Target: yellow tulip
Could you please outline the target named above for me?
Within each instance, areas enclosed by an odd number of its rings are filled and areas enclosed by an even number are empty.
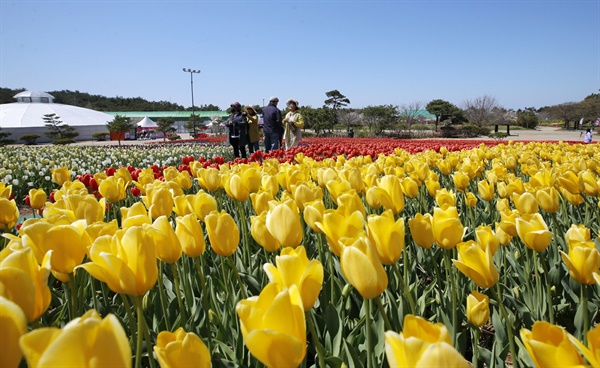
[[[166,216],[161,216],[155,220],[151,226],[155,231],[148,230],[148,233],[155,242],[156,255],[158,259],[168,264],[173,264],[181,257],[182,249],[179,239],[173,228],[171,223]],[[146,227],[150,227],[150,225],[145,225]]]
[[[177,177],[174,180],[177,184],[183,188],[183,189],[188,190],[192,187],[193,183],[192,177],[190,175],[188,171],[184,170],[184,171],[178,173]]]
[[[591,241],[591,230],[584,225],[578,225],[572,224],[565,234],[565,238],[569,246],[574,245],[577,243],[586,243]]]
[[[392,210],[387,210],[380,215],[370,215],[367,219],[367,235],[374,246],[381,262],[386,265],[390,265],[396,263],[399,259],[405,246],[405,226],[403,217],[395,221]]]
[[[81,317],[76,318],[66,324],[62,330],[57,328],[39,328],[21,337],[20,345],[29,366],[34,367],[88,367],[92,366],[103,367],[132,367],[132,355],[127,336],[117,317],[109,313],[103,320],[95,310],[90,310]]]
[[[165,216],[169,217],[173,211],[174,201],[172,194],[166,186],[152,188],[147,189],[147,196],[142,197],[142,199],[145,203],[147,208],[149,208],[149,212],[151,216],[151,218],[156,219],[161,216]]]
[[[536,197],[530,192],[525,192],[522,194],[514,193],[511,198],[517,210],[521,214],[533,214],[538,212],[538,203]]]
[[[41,189],[33,189],[29,190],[29,194],[30,206],[34,209],[40,209],[44,206],[47,199],[47,196],[44,190],[40,188]]]
[[[457,244],[458,254],[458,260],[452,260],[454,264],[464,275],[468,277],[477,285],[482,288],[489,288],[495,285],[499,278],[499,275],[493,261],[493,257],[490,247],[485,247],[483,248],[473,241],[468,241]]]
[[[363,216],[366,216],[366,210],[363,202],[361,197],[352,189],[350,191],[341,195],[337,199],[337,204],[340,211],[344,213],[348,216],[354,212],[359,211]]]
[[[174,202],[174,205],[173,210],[177,216],[184,216],[189,214],[192,213],[192,209],[189,201],[187,197],[188,196],[179,196],[173,198]]]
[[[19,346],[19,338],[27,332],[27,321],[25,315],[19,306],[10,300],[0,296],[0,325],[2,328],[0,331],[0,340],[2,343],[0,346],[0,366],[8,368],[18,367],[22,359],[22,353]]]
[[[201,187],[206,190],[211,191],[215,191],[221,187],[221,179],[219,170],[211,167],[212,168],[207,168],[201,169],[196,173],[197,175],[198,181]]]
[[[580,194],[579,178],[577,176],[573,171],[566,171],[557,178],[559,184],[561,188],[565,190],[574,195]]]
[[[195,258],[201,255],[205,250],[206,246],[204,238],[204,233],[196,215],[194,214],[189,214],[185,216],[176,218],[176,226],[175,233],[180,242],[183,251],[189,258]]]
[[[341,247],[338,241],[343,237],[348,237],[352,238],[356,237],[364,232],[365,219],[359,211],[354,212],[349,217],[340,212],[335,210],[324,210],[322,222],[316,222],[315,224],[326,236],[330,249],[335,255],[339,257],[341,253]]]
[[[266,225],[267,211],[263,211],[257,216],[250,216],[251,226],[250,230],[252,236],[256,242],[268,252],[274,252],[278,250],[281,246],[280,242],[269,232]]]
[[[66,182],[71,180],[71,176],[67,168],[65,167],[61,167],[59,168],[51,169],[50,172],[51,170],[52,181],[60,186],[61,186]]]
[[[498,182],[496,186],[496,191],[500,198],[506,198],[508,195],[507,184],[504,182]]]
[[[36,257],[40,263],[46,254],[50,251],[50,264],[52,270],[63,274],[71,274],[76,266],[80,265],[87,253],[87,249],[91,243],[89,236],[85,232],[85,220],[79,220],[71,225],[55,225],[42,222],[33,223],[32,225],[21,227],[22,233],[31,236],[33,241],[30,243]],[[63,280],[69,277],[65,276]]]
[[[264,211],[268,211],[269,207],[268,203],[274,199],[272,193],[269,191],[264,190],[260,190],[256,193],[250,193],[250,197],[252,205],[256,214],[259,215]]]
[[[230,214],[223,210],[220,212],[213,212],[206,216],[205,219],[206,228],[212,249],[219,255],[224,256],[231,256],[237,249],[240,239],[240,235],[239,228]]]
[[[410,198],[414,198],[418,196],[419,192],[419,185],[416,181],[409,177],[406,177],[401,180],[401,184],[402,190],[405,195]]]
[[[45,257],[41,267],[38,263],[30,248],[25,248],[21,250],[14,251],[0,262],[0,296],[7,298],[19,306],[25,314],[27,321],[32,322],[38,319],[45,312],[49,305],[51,300],[51,295],[48,283],[48,278],[50,274],[49,258]]]
[[[435,194],[437,193],[437,191],[441,189],[441,186],[438,180],[427,179],[425,182],[426,187],[430,196],[435,198]]]
[[[466,192],[465,201],[466,205],[471,208],[475,207],[477,204],[478,200],[474,193],[470,192]]]
[[[407,315],[404,320],[404,327],[403,332],[399,334],[392,331],[385,331],[385,350],[388,363],[390,367],[452,367],[467,368],[471,366],[462,356],[452,345],[450,335],[446,327],[441,323],[432,323],[420,317],[411,315]]]
[[[253,166],[257,164],[256,163],[249,165],[242,165],[242,179],[245,185],[248,189],[250,193],[254,193],[260,190],[261,184],[261,172],[258,166]]]
[[[466,309],[466,313],[468,321],[475,327],[480,327],[486,324],[490,318],[489,297],[474,290],[467,298]]]
[[[432,227],[435,241],[439,247],[447,250],[455,247],[460,241],[461,243],[465,230],[460,220],[456,207],[447,207],[445,210],[435,207],[432,222]]]
[[[277,194],[279,190],[279,184],[275,176],[267,175],[262,175],[261,180],[261,188],[266,191],[270,192],[274,198]]]
[[[560,200],[558,191],[553,187],[545,187],[538,190],[535,195],[540,207],[547,213],[556,213],[560,208]]]
[[[323,231],[315,224],[323,221],[323,215],[325,211],[325,207],[322,200],[318,200],[311,202],[305,203],[304,206],[303,217],[306,224],[314,231],[318,233],[323,233]]]
[[[122,221],[121,221],[123,229],[127,229],[134,226],[141,226],[144,224],[151,224],[152,220],[143,203],[142,202],[138,202],[129,207],[120,207]]]
[[[156,355],[161,368],[192,367],[207,368],[211,368],[211,357],[210,352],[202,340],[195,334],[191,332],[187,333],[181,326],[175,332],[163,331],[159,333],[156,339],[156,344],[153,349]]]
[[[115,203],[125,198],[127,193],[126,191],[127,187],[127,183],[122,178],[118,178],[114,176],[112,176],[100,182],[98,190],[103,197],[108,201],[112,203]]]
[[[569,271],[571,278],[579,283],[591,285],[595,283],[593,275],[594,272],[598,272],[600,268],[600,255],[593,242],[587,242],[585,243],[577,243],[569,244],[569,252],[567,255],[564,251],[560,251],[563,260]]]
[[[0,197],[0,231],[3,232],[7,231],[13,228],[16,224],[20,216],[19,211],[16,204],[14,200],[10,200],[4,197]]]
[[[207,215],[213,211],[217,211],[218,208],[216,200],[212,195],[202,190],[201,190],[194,194],[185,196],[188,200],[193,213],[203,222]]]
[[[299,209],[302,211],[304,210],[304,204],[317,200],[321,200],[323,198],[323,194],[322,187],[317,186],[314,182],[310,181],[307,183],[302,183],[298,185],[291,185],[292,195]]]
[[[96,239],[90,249],[90,256],[91,262],[85,263],[77,267],[85,269],[91,276],[107,284],[113,292],[137,296],[142,296],[156,284],[158,273],[155,245],[148,228],[136,226],[125,230],[120,230],[112,237],[104,236]]]
[[[114,177],[118,178],[122,178],[125,182],[126,186],[130,186],[132,184],[133,180],[129,171],[126,167],[119,167],[119,168],[115,170]]]
[[[516,219],[516,230],[519,237],[527,247],[538,252],[545,250],[550,245],[552,238],[552,234],[549,230],[543,218],[538,212],[532,215],[524,215]]]
[[[575,206],[577,206],[583,203],[584,202],[584,198],[580,194],[576,194],[572,193],[566,189],[564,188],[560,188],[560,191],[563,197],[571,204]]]
[[[328,167],[323,168],[322,166],[317,172],[317,183],[318,183],[320,187],[325,188],[327,183],[328,182],[332,180],[338,180],[339,177],[337,172],[334,168]]]
[[[331,180],[326,183],[326,187],[333,201],[337,203],[337,200],[339,196],[352,190],[353,190],[349,182],[341,179],[334,179],[336,180]]]
[[[457,191],[462,192],[466,191],[467,187],[469,186],[470,180],[469,176],[459,170],[452,175],[454,184]]]
[[[497,236],[494,232],[490,226],[478,226],[475,232],[476,236],[476,241],[482,248],[489,247],[493,255],[495,254],[500,244],[500,242]]]
[[[500,225],[503,231],[513,237],[517,235],[516,223],[519,216],[518,211],[514,210],[506,210],[500,213]]]
[[[221,176],[222,185],[226,192],[229,197],[237,201],[241,202],[245,202],[249,198],[250,192],[246,182],[245,182],[240,174],[225,174]]]
[[[496,222],[495,225],[495,232],[500,244],[504,246],[509,245],[512,240],[512,236],[504,231],[501,226],[501,222]]]
[[[442,189],[435,193],[435,199],[437,206],[441,208],[442,210],[446,210],[449,207],[455,207],[456,205],[456,195],[454,191],[450,190],[450,191],[445,188]]]
[[[169,166],[163,170],[163,176],[165,180],[166,181],[170,181],[175,180],[179,173],[178,169],[177,168],[173,166]]]
[[[278,204],[267,212],[266,220],[266,227],[274,238],[280,243],[282,247],[290,247],[295,248],[302,242],[303,236],[303,230],[300,215],[296,206],[291,207],[290,203],[295,203],[291,201]]]
[[[487,201],[491,201],[493,200],[495,195],[493,182],[490,182],[486,180],[483,180],[478,182],[477,187],[478,185],[478,192],[482,200]]]
[[[397,176],[390,175],[386,175],[378,180],[378,187],[384,190],[387,195],[386,195],[381,198],[381,202],[385,209],[391,209],[395,215],[399,213],[404,209],[405,203],[404,194],[402,190],[402,186],[400,180]]]
[[[352,167],[344,169],[339,172],[340,177],[349,182],[352,188],[358,193],[363,193],[365,184],[362,178],[361,170],[357,167]]]
[[[535,365],[540,368],[562,366],[584,366],[584,361],[576,348],[569,339],[566,331],[562,328],[543,321],[536,321],[533,326],[531,331],[524,328],[520,330],[520,336],[527,350]]]
[[[387,287],[388,283],[388,277],[375,249],[367,237],[363,236],[359,236],[355,238],[342,238],[339,243],[343,243],[340,258],[340,264],[343,275],[354,288],[360,293],[363,298],[372,299],[380,296]]]
[[[431,214],[427,213],[424,215],[420,213],[417,213],[414,218],[410,219],[408,222],[412,239],[419,246],[426,249],[430,249],[435,241],[433,233],[432,220],[433,220]]]
[[[12,185],[8,185],[4,182],[0,181],[0,198],[10,199],[12,195]]]
[[[322,285],[324,277],[323,267],[320,261],[314,259],[309,261],[304,247],[300,246],[295,249],[291,248],[283,248],[280,255],[276,257],[276,266],[268,263],[263,266],[270,282],[278,285],[280,290],[296,285],[300,294],[302,299],[303,308],[306,312],[313,307],[319,295]]]
[[[598,182],[598,175],[597,175],[590,171],[585,171],[580,173],[579,174],[579,185],[582,192],[588,195],[596,197],[600,192],[600,188]]]
[[[112,236],[117,233],[118,228],[118,224],[116,218],[107,223],[102,221],[95,222],[90,224],[85,227],[85,230],[89,237],[92,244],[98,237],[103,236]]]
[[[301,297],[297,287],[293,285],[289,288],[280,291],[278,285],[271,283],[264,287],[259,296],[257,296],[242,300],[236,305],[236,311],[240,321],[240,325],[245,344],[253,356],[266,366],[273,367],[298,367],[304,359],[306,352],[306,327],[305,316]]]

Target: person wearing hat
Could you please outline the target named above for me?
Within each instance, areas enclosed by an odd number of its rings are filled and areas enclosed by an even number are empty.
[[[245,112],[248,125],[248,131],[247,142],[250,155],[251,154],[256,151],[259,151],[259,143],[260,137],[258,123],[258,116],[254,109],[250,104],[245,107]]]
[[[242,158],[246,158],[246,148],[245,150],[247,134],[247,122],[246,115],[241,113],[241,106],[239,102],[235,102],[230,105],[231,114],[226,122],[226,125],[229,131],[228,135],[229,139],[229,142],[233,148],[235,158],[240,157],[240,152]]]
[[[276,96],[272,96],[269,101],[269,104],[263,108],[263,126],[265,150],[267,152],[280,148],[279,141],[283,131],[281,112],[277,107],[279,100]]]
[[[288,149],[299,144],[299,142],[302,138],[302,129],[304,126],[304,121],[302,116],[298,108],[298,101],[290,98],[286,103],[287,106],[290,111],[288,112],[283,120],[284,128],[284,141],[285,149]]]

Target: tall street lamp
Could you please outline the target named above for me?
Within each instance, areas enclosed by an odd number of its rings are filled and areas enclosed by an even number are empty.
[[[193,75],[194,73],[198,73],[198,74],[202,71],[198,70],[194,70],[187,68],[183,68],[184,73],[185,72],[189,72],[190,73],[191,89],[192,111],[192,118],[193,134],[193,138],[196,138],[196,124],[194,112],[194,104]]]

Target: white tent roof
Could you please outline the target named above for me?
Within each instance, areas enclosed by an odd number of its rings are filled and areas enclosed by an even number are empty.
[[[158,126],[156,123],[147,117],[144,117],[141,121],[137,123],[137,126],[143,128],[157,128]]]
[[[64,123],[74,127],[79,126],[94,126],[105,125],[110,121],[114,120],[114,116],[101,112],[69,105],[50,103],[24,103],[12,103],[0,105],[0,128],[7,128],[44,127],[43,117],[47,114],[56,114]]]

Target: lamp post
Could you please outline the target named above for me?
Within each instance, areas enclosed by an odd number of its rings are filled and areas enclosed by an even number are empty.
[[[187,68],[183,68],[184,73],[185,72],[189,72],[190,74],[191,90],[192,110],[192,118],[193,134],[193,138],[196,138],[196,126],[194,110],[194,104],[193,75],[194,73],[198,73],[198,74],[202,71],[198,70],[194,70]]]

